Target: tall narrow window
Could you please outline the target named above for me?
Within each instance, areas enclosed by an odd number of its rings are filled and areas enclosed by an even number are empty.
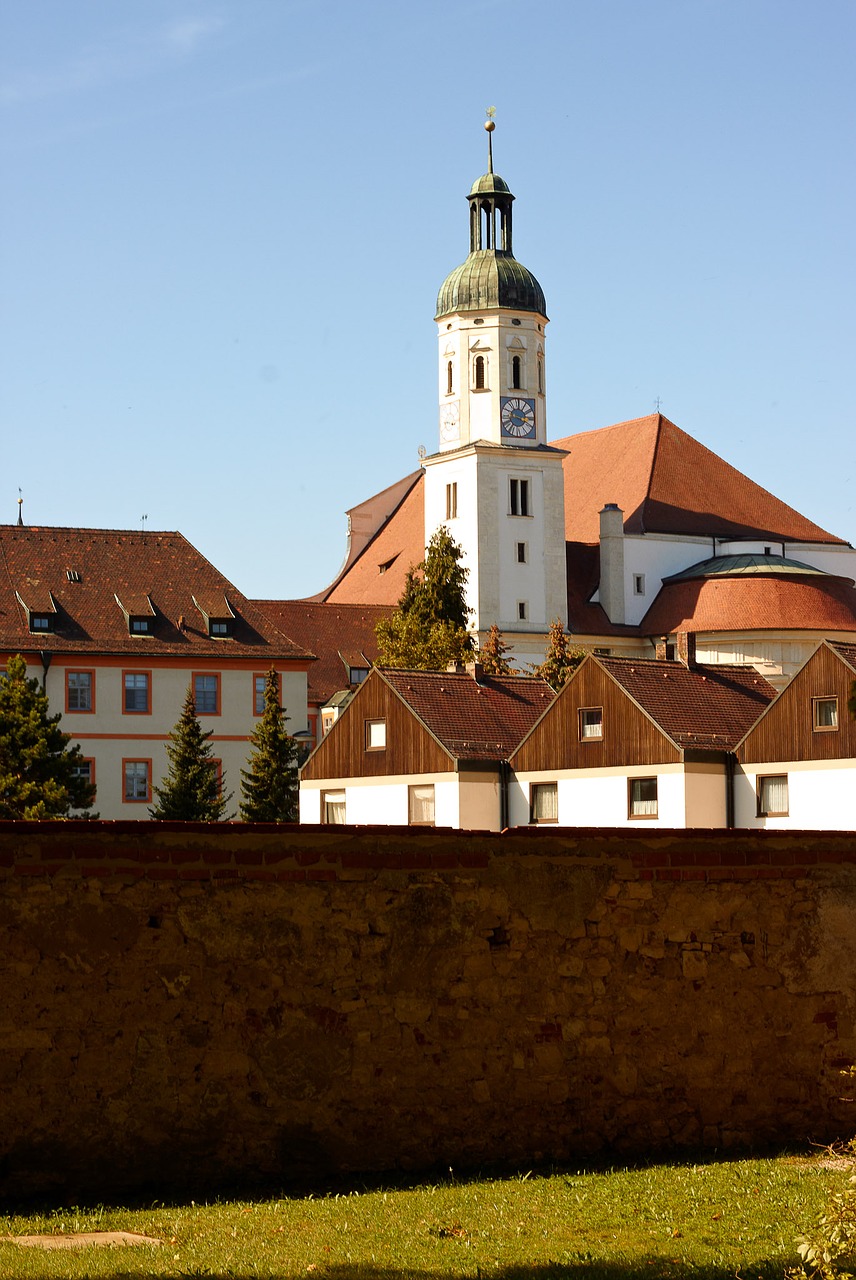
[[[220,713],[219,696],[219,684],[220,678],[218,674],[195,674],[193,678],[194,686],[194,698],[197,715],[216,715]]]
[[[475,389],[484,390],[486,385],[485,378],[485,358],[480,355],[475,358],[474,371],[474,381]]]
[[[539,393],[543,394],[544,388],[543,361],[539,359],[537,363],[537,369],[538,391]]]
[[[527,546],[526,542],[517,542],[516,547],[516,556],[518,564],[523,564],[527,563]]]
[[[151,760],[136,760],[124,759],[123,764],[124,788],[124,802],[146,802],[151,800]]]
[[[526,601],[517,601],[517,608],[518,620],[525,621],[528,615],[528,606]]]
[[[123,677],[124,689],[123,712],[128,713],[150,713],[151,708],[150,697],[150,672],[124,672]]]
[[[451,394],[453,391],[453,364],[450,359],[447,363],[447,394]]]
[[[529,491],[529,480],[511,478],[509,482],[509,492],[510,514],[517,516],[528,516],[530,512]]]
[[[90,712],[94,710],[93,700],[94,672],[90,671],[67,671],[66,700],[66,711]]]
[[[408,820],[410,825],[426,825],[433,826],[435,821],[435,789],[433,784],[423,784],[408,786]]]
[[[452,482],[446,485],[446,520],[457,518],[457,482]]]
[[[516,355],[512,357],[512,389],[519,389],[522,387],[521,374],[521,360],[520,356]]]

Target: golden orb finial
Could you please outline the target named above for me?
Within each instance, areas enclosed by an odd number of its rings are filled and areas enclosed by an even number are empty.
[[[487,119],[484,124],[485,130],[491,133],[495,130],[495,122],[494,118],[496,110],[495,106],[491,106],[486,109]]]

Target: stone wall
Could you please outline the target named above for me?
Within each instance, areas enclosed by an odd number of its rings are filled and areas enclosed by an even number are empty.
[[[842,1101],[841,1067],[856,1057],[856,834],[553,830],[484,834],[422,830],[97,823],[0,823],[0,1194],[81,1194],[153,1186],[200,1193],[231,1178],[268,1181],[340,1171],[563,1160],[610,1150],[629,1155],[685,1148],[728,1149],[839,1136],[856,1128]]]

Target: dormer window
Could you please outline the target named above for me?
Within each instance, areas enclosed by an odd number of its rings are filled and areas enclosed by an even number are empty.
[[[114,597],[125,617],[129,635],[137,637],[153,636],[154,632],[155,609],[148,593],[124,590],[121,597],[114,592]]]
[[[209,593],[197,593],[192,596],[193,602],[205,620],[208,634],[210,638],[224,639],[232,636],[235,615],[224,593],[220,591],[213,591]]]
[[[129,630],[132,635],[152,635],[152,617],[129,617]]]
[[[225,637],[231,635],[230,621],[225,619],[212,619],[209,619],[209,635],[213,637]]]
[[[49,614],[34,613],[29,614],[29,630],[32,632],[47,632],[51,630],[51,618]]]
[[[20,592],[16,592],[18,601],[26,613],[28,629],[32,633],[41,634],[52,632],[55,626],[57,613],[56,603],[50,591],[40,587],[29,587],[23,597]]]

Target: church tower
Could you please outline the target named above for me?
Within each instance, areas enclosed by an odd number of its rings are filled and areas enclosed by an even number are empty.
[[[493,168],[492,144],[493,120],[488,118],[488,171],[474,183],[469,194],[469,255],[446,279],[439,292],[436,313],[439,347],[439,451],[425,458],[425,542],[443,524],[463,549],[469,576],[467,595],[475,629],[483,635],[495,621],[504,633],[545,633],[556,616],[567,622],[562,452],[546,442],[545,328],[548,322],[543,291],[534,276],[514,258],[512,247],[512,192]]]

